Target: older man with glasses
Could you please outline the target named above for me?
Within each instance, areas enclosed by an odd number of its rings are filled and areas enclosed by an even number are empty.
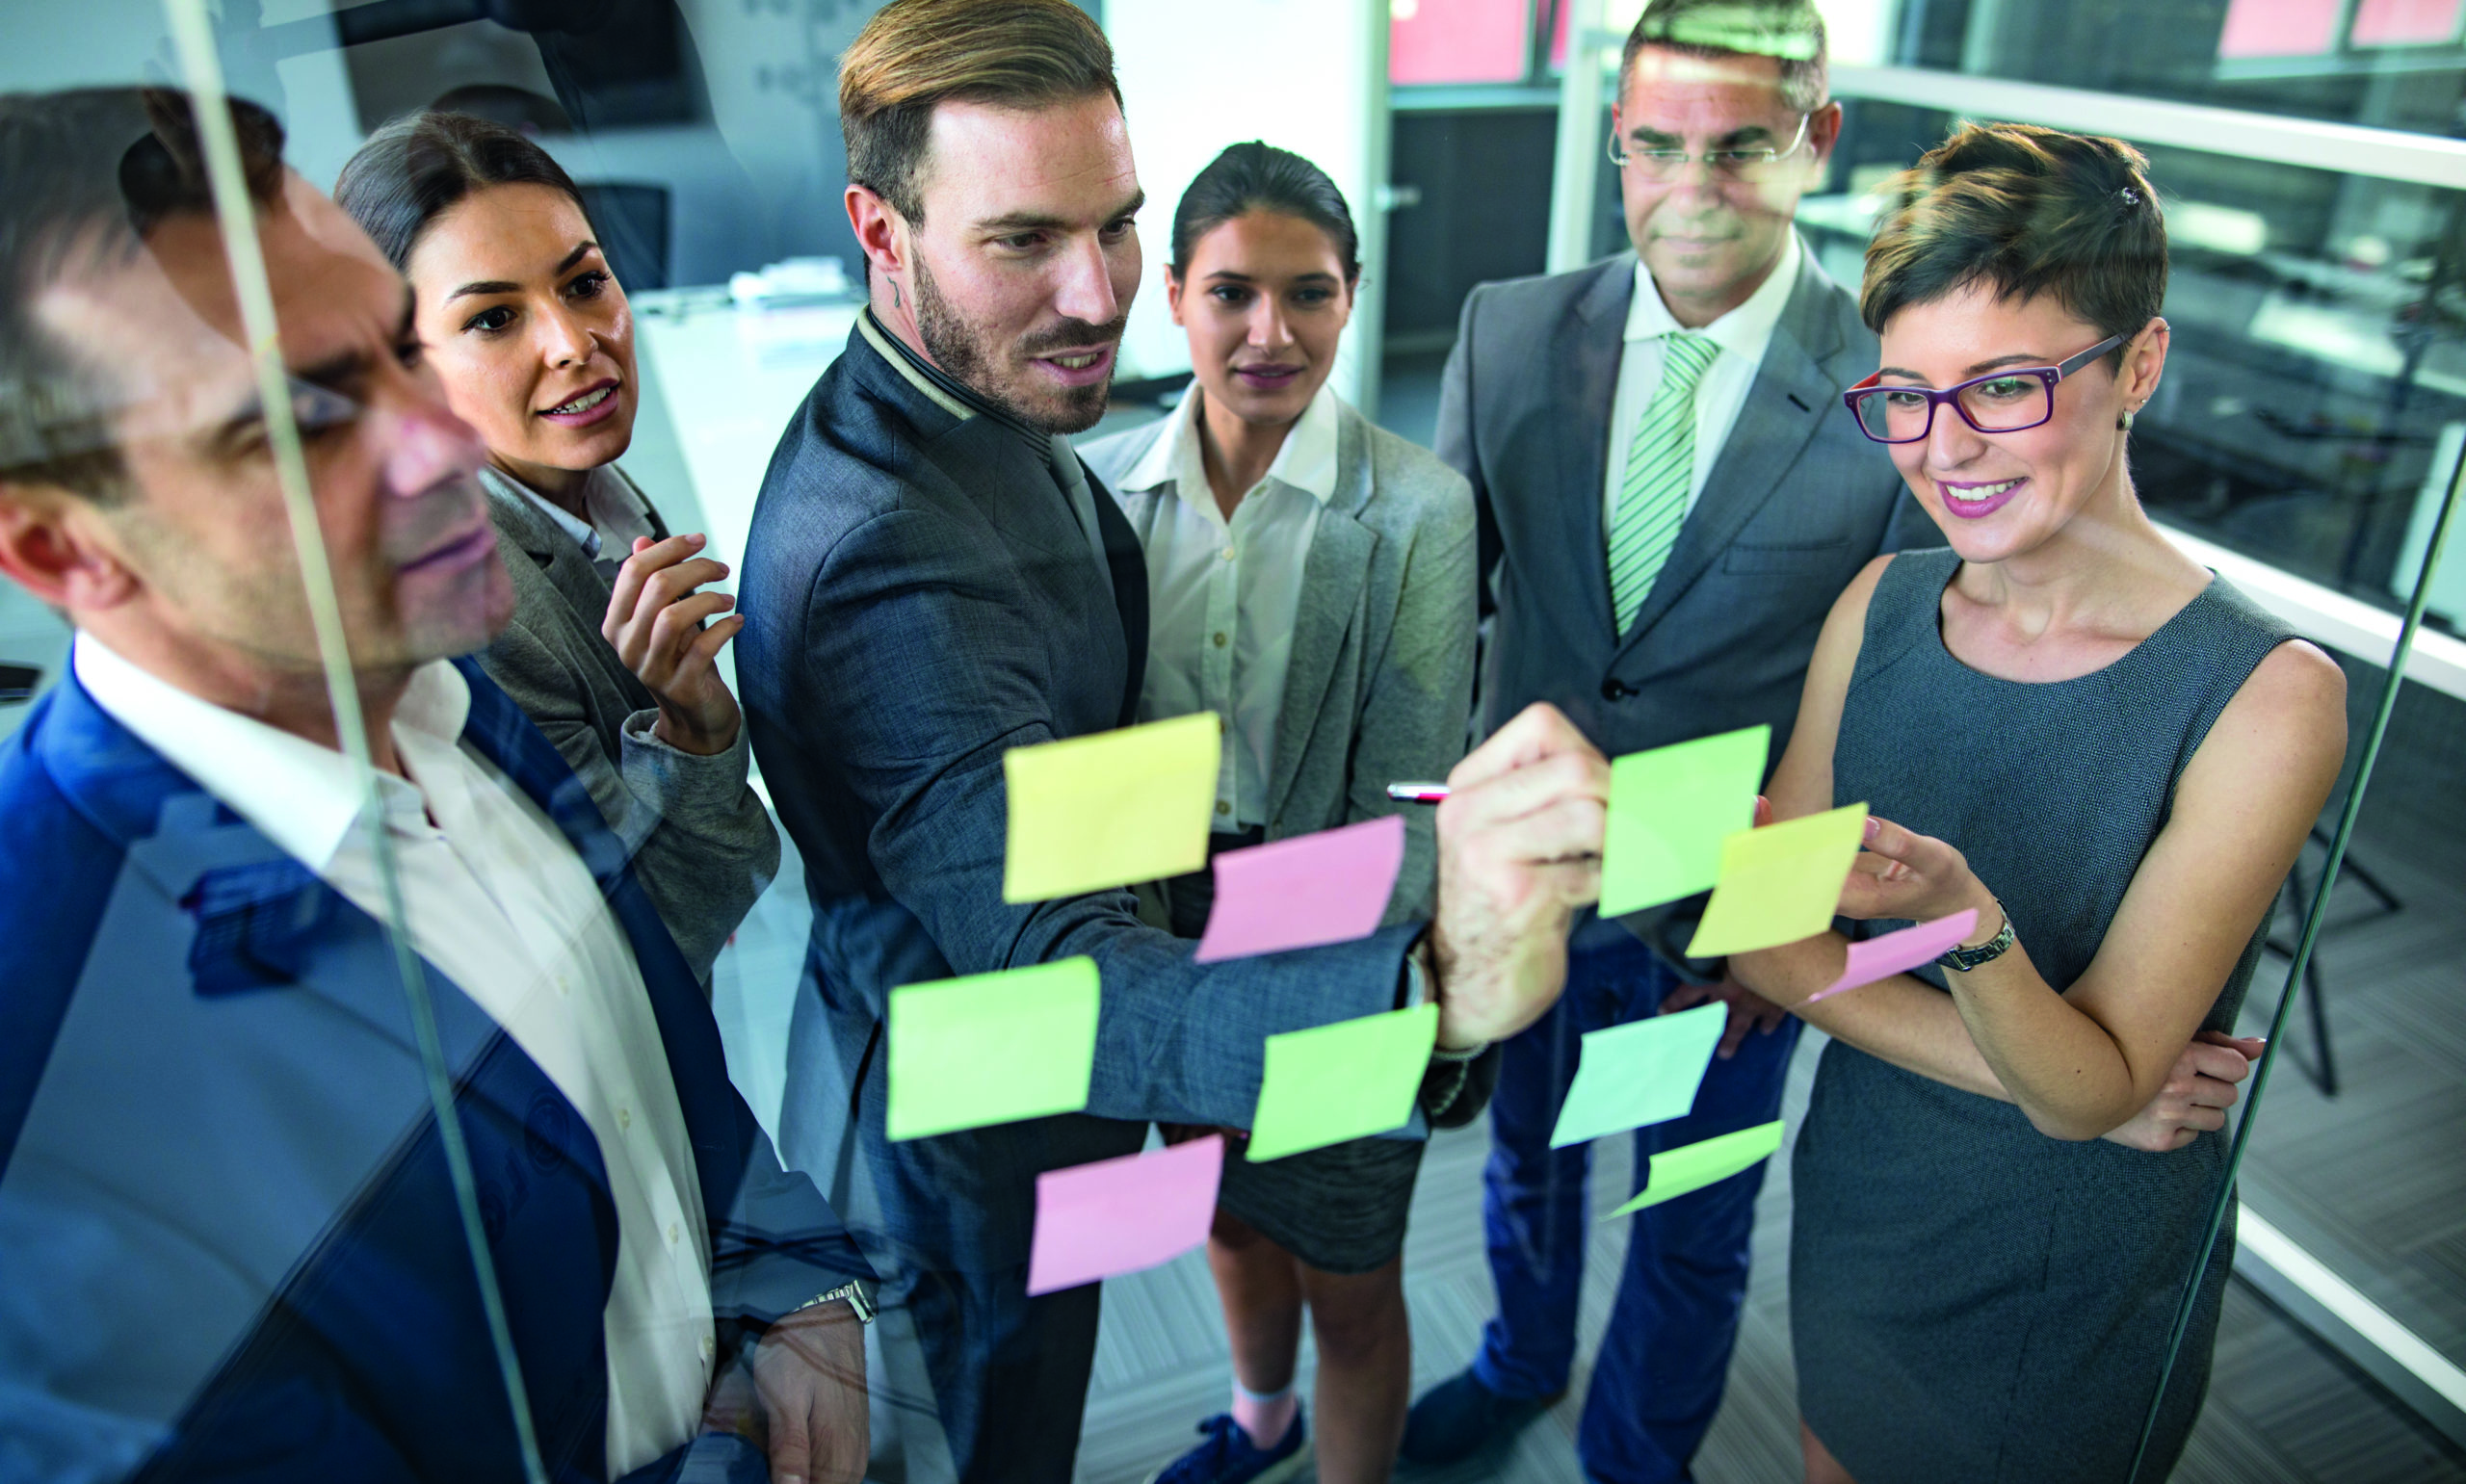
[[[1654,0],[1627,39],[1611,140],[1633,249],[1574,273],[1482,287],[1468,299],[1442,393],[1437,451],[1472,480],[1482,512],[1483,608],[1496,613],[1482,684],[1482,722],[1493,727],[1533,700],[1552,701],[1611,756],[1761,723],[1778,759],[1829,603],[1891,539],[1897,507],[1918,519],[1892,466],[1839,409],[1841,393],[1875,368],[1876,351],[1851,295],[1823,272],[1791,225],[1799,194],[1822,180],[1842,118],[1826,92],[1823,23],[1808,4]],[[1501,1304],[1469,1368],[1415,1406],[1403,1451],[1416,1462],[1462,1459],[1534,1417],[1567,1388],[1590,1215],[1587,1149],[1548,1147],[1585,1032],[1718,997],[1731,1002],[1729,1029],[1691,1114],[1636,1134],[1638,1180],[1653,1153],[1775,1118],[1797,1023],[1722,979],[1721,965],[1679,958],[1701,899],[1621,920],[1579,923],[1562,1003],[1506,1045],[1484,1203],[1488,1246]],[[1590,1478],[1680,1480],[1718,1403],[1747,1274],[1747,1244],[1760,1175],[1750,1171],[1635,1216],[1624,1275],[1580,1426],[1579,1448]]]

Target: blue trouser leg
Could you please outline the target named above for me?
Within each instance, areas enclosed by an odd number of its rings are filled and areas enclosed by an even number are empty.
[[[1631,1008],[1637,1003],[1657,1004],[1666,973],[1640,941],[1612,937],[1604,947],[1571,950],[1565,992],[1550,1012],[1503,1045],[1499,1080],[1489,1107],[1494,1147],[1484,1172],[1483,1212],[1488,1258],[1500,1302],[1472,1365],[1482,1385],[1502,1395],[1533,1398],[1565,1389],[1575,1349],[1577,1311],[1590,1224],[1587,1193],[1588,1146],[1551,1150],[1548,1141],[1577,1063],[1582,1034],[1650,1011]]]
[[[1691,1478],[1687,1467],[1718,1408],[1745,1291],[1754,1207],[1766,1166],[1762,1165],[1635,1215],[1619,1289],[1596,1363],[1578,1436],[1578,1452],[1589,1478],[1604,1484],[1659,1484]],[[1751,1031],[1731,1060],[1714,1059],[1689,1116],[1636,1132],[1636,1185],[1644,1187],[1650,1155],[1776,1119],[1799,1023],[1793,1017],[1768,1035]]]

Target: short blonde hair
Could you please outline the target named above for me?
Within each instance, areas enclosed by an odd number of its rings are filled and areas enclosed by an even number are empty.
[[[878,194],[912,224],[923,221],[920,183],[934,106],[951,99],[1030,110],[1105,92],[1121,106],[1110,44],[1095,21],[1067,0],[893,0],[869,20],[840,60],[839,114],[848,155],[848,179]]]

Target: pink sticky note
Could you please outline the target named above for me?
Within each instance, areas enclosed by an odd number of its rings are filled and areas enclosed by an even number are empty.
[[[1375,932],[1386,909],[1404,858],[1406,832],[1403,817],[1390,816],[1216,856],[1214,860],[1215,899],[1194,958],[1201,963],[1354,940]]]
[[[1213,1135],[1163,1149],[1039,1174],[1028,1289],[1033,1296],[1155,1266],[1205,1243],[1212,1223],[1224,1156],[1223,1136]]]
[[[2229,0],[2217,53],[2222,59],[2322,55],[2333,49],[2342,10],[2341,0]]]
[[[1852,988],[1860,987],[1929,962],[1962,941],[1975,929],[1978,914],[1974,908],[1945,918],[1850,945],[1846,969],[1840,979],[1802,1002],[1809,1004]]]

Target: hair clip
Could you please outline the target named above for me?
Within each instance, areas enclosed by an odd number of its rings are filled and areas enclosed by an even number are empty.
[[[2119,189],[2118,194],[2126,209],[2138,206],[2141,202],[2141,195],[2135,187],[2128,185]]]

